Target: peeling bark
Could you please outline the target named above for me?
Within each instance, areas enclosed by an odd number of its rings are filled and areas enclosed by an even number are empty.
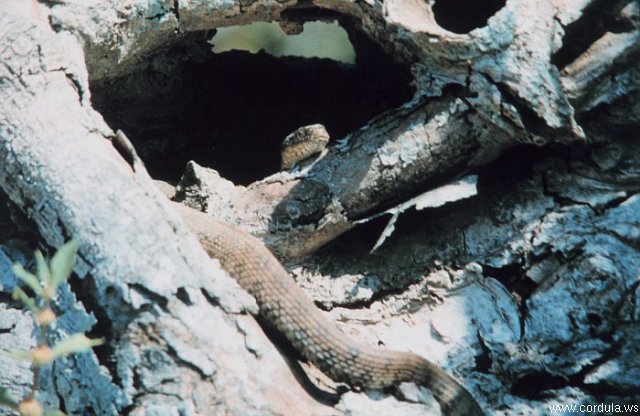
[[[330,399],[301,383],[249,312],[255,312],[255,302],[206,255],[144,170],[134,171],[114,145],[115,130],[94,107],[91,94],[97,90],[132,113],[138,89],[117,89],[118,82],[143,74],[157,74],[158,90],[179,79],[186,64],[208,60],[203,43],[215,28],[258,21],[278,21],[286,27],[314,18],[338,18],[354,40],[363,35],[378,44],[392,59],[410,68],[415,93],[404,104],[380,114],[346,136],[334,137],[327,153],[298,172],[278,173],[242,188],[192,164],[179,189],[187,200],[259,235],[286,259],[295,278],[345,332],[368,342],[425,355],[462,379],[489,414],[538,414],[554,404],[638,404],[638,273],[640,266],[638,223],[640,176],[638,154],[640,9],[636,1],[509,1],[476,30],[460,34],[442,28],[428,1],[305,1],[157,1],[43,2],[6,0],[0,7],[0,190],[15,215],[0,222],[0,346],[29,348],[33,323],[8,295],[17,283],[9,271],[10,262],[31,258],[15,225],[31,224],[43,246],[56,247],[72,236],[80,241],[80,255],[71,285],[64,287],[56,306],[62,314],[51,336],[55,340],[75,331],[91,331],[106,338],[108,347],[59,361],[42,375],[42,401],[72,414],[419,414],[439,412],[433,401],[405,386],[393,393],[338,392],[335,384],[310,368],[304,369]],[[440,208],[401,215],[394,233],[375,254],[368,254],[383,225],[380,219],[355,227],[395,205],[469,173],[479,174],[479,196]],[[1,383],[19,397],[30,387],[29,369],[0,355]],[[150,123],[172,119],[168,115],[149,112]],[[167,95],[179,107],[189,98]]]

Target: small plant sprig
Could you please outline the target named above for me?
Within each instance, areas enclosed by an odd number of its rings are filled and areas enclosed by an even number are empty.
[[[51,363],[57,358],[71,354],[81,352],[102,344],[102,340],[89,339],[83,333],[76,333],[50,347],[46,335],[48,329],[56,321],[56,316],[51,307],[51,303],[60,285],[67,281],[71,274],[78,246],[76,240],[71,240],[62,246],[54,255],[48,265],[40,251],[35,251],[36,269],[36,275],[27,271],[19,264],[14,264],[13,268],[14,274],[27,285],[33,293],[34,297],[29,296],[22,288],[16,288],[13,293],[13,298],[20,301],[33,313],[35,321],[39,329],[39,337],[37,346],[31,352],[16,352],[10,355],[30,361],[33,369],[33,382],[29,395],[21,401],[14,400],[6,389],[0,387],[0,406],[9,407],[22,416],[64,416],[62,412],[58,410],[45,412],[41,403],[37,400],[38,380],[41,368]]]

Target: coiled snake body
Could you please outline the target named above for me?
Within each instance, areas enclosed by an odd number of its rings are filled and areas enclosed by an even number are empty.
[[[285,336],[302,355],[334,380],[365,388],[382,388],[408,381],[430,388],[447,415],[483,415],[482,410],[466,389],[451,376],[429,361],[415,354],[388,350],[362,345],[350,339],[325,318],[289,275],[285,269],[261,241],[247,233],[204,214],[179,204],[175,204],[189,227],[198,237],[202,245],[211,257],[218,259],[225,270],[247,291],[254,296],[259,306],[259,314]]]

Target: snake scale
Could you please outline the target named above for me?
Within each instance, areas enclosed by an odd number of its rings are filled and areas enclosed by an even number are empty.
[[[210,256],[217,259],[228,273],[237,280],[241,287],[254,296],[259,306],[260,315],[287,338],[302,355],[334,380],[363,388],[383,388],[409,381],[431,389],[446,415],[483,415],[482,410],[470,394],[458,381],[431,362],[413,353],[394,351],[366,346],[350,339],[324,317],[275,257],[260,240],[245,232],[183,205],[173,203],[189,227],[198,237],[201,244]]]

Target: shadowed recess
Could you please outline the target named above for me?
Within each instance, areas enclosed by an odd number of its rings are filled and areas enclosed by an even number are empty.
[[[633,30],[632,23],[628,20],[622,17],[620,12],[625,6],[631,3],[629,0],[597,0],[592,2],[584,8],[582,15],[579,19],[566,26],[562,46],[552,57],[552,63],[561,69],[572,62],[588,49],[594,42],[608,32],[617,33]]]
[[[505,5],[505,0],[488,0],[484,1],[468,0],[437,0],[433,6],[433,11],[436,22],[443,28],[455,33],[463,34],[486,25],[489,18],[492,16]]]
[[[173,182],[178,181],[188,160],[194,160],[201,165],[217,169],[222,176],[238,184],[247,184],[279,171],[281,143],[286,136],[301,126],[318,123],[324,124],[333,142],[364,125],[372,118],[411,99],[414,91],[408,66],[396,63],[379,46],[357,31],[349,30],[349,37],[356,55],[355,64],[351,65],[330,59],[287,56],[275,57],[262,51],[255,54],[243,51],[231,51],[214,55],[207,41],[211,37],[201,33],[149,59],[150,63],[144,71],[105,81],[94,82],[91,87],[94,107],[101,112],[110,126],[115,129],[122,129],[133,142],[152,176]]]

